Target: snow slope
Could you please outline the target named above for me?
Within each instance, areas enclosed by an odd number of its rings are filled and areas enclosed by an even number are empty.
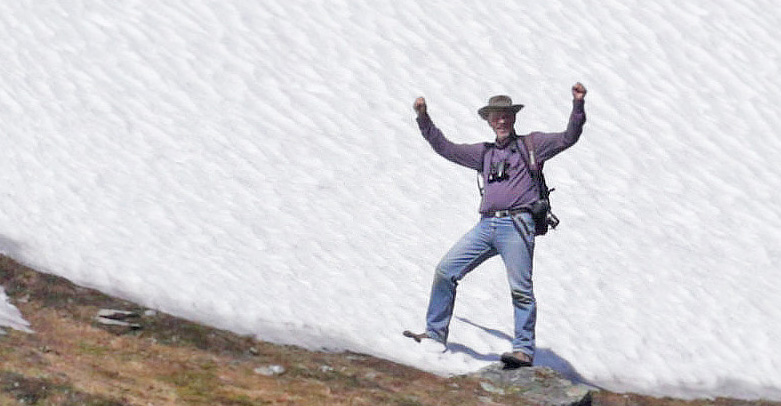
[[[444,374],[477,370],[508,349],[512,313],[501,261],[492,260],[466,278],[460,286],[449,352],[439,353],[410,343],[399,334],[404,328],[421,329],[433,268],[441,256],[478,218],[474,173],[437,157],[418,133],[411,106],[415,97],[425,95],[434,120],[454,142],[482,142],[493,137],[475,111],[493,94],[506,93],[525,106],[516,126],[519,132],[563,130],[570,108],[570,85],[579,80],[587,86],[588,123],[580,143],[545,166],[561,227],[538,241],[535,276],[538,305],[538,362],[604,388],[665,395],[781,398],[780,318],[781,190],[778,96],[781,10],[769,1],[714,1],[701,5],[676,2],[600,1],[495,4],[465,0],[421,2],[402,0],[365,3],[333,1],[240,2],[177,1],[133,2],[40,1],[0,3],[0,121],[4,129],[0,163],[0,250],[29,265],[153,308],[267,340],[318,348],[358,350]],[[0,307],[0,314],[13,318],[15,308]]]

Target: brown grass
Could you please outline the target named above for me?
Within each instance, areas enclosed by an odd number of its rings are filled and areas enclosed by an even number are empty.
[[[96,323],[94,318],[100,307],[144,312],[142,307],[73,284],[61,278],[37,272],[0,255],[0,283],[36,333],[29,334],[12,330],[0,337],[0,405],[82,405],[105,406],[134,405],[229,405],[234,406],[267,405],[521,405],[530,404],[518,394],[498,395],[485,392],[476,378],[466,377],[444,378],[409,367],[361,354],[312,352],[295,347],[270,344],[159,313],[141,318],[142,329],[110,328]],[[594,396],[593,403],[601,405],[772,405],[768,403],[731,403],[727,400],[689,402],[601,392]],[[273,376],[257,374],[255,368],[278,364],[286,369],[284,373]]]

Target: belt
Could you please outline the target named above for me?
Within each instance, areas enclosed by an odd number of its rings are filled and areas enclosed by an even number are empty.
[[[482,217],[486,218],[487,217],[497,218],[504,217],[512,216],[524,212],[529,212],[529,208],[522,208],[518,209],[512,209],[492,211],[487,212],[482,214]]]

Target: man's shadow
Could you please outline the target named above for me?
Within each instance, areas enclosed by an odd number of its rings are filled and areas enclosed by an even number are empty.
[[[563,377],[573,382],[591,385],[575,369],[570,363],[558,355],[553,350],[542,348],[537,348],[534,359],[534,366],[541,366],[548,367],[562,374]],[[482,354],[464,345],[456,343],[448,342],[447,347],[448,351],[460,353],[464,353],[476,359],[484,361],[498,362],[501,355],[496,353]],[[482,330],[498,338],[511,342],[512,337],[501,331],[485,327],[477,324],[465,318],[457,317],[457,319]]]

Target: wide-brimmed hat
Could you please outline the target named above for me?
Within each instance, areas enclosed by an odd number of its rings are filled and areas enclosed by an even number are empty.
[[[502,111],[509,111],[516,113],[522,109],[525,106],[521,104],[513,104],[512,100],[509,96],[503,95],[498,95],[490,98],[487,105],[479,109],[478,113],[483,119],[487,120],[489,112]]]

